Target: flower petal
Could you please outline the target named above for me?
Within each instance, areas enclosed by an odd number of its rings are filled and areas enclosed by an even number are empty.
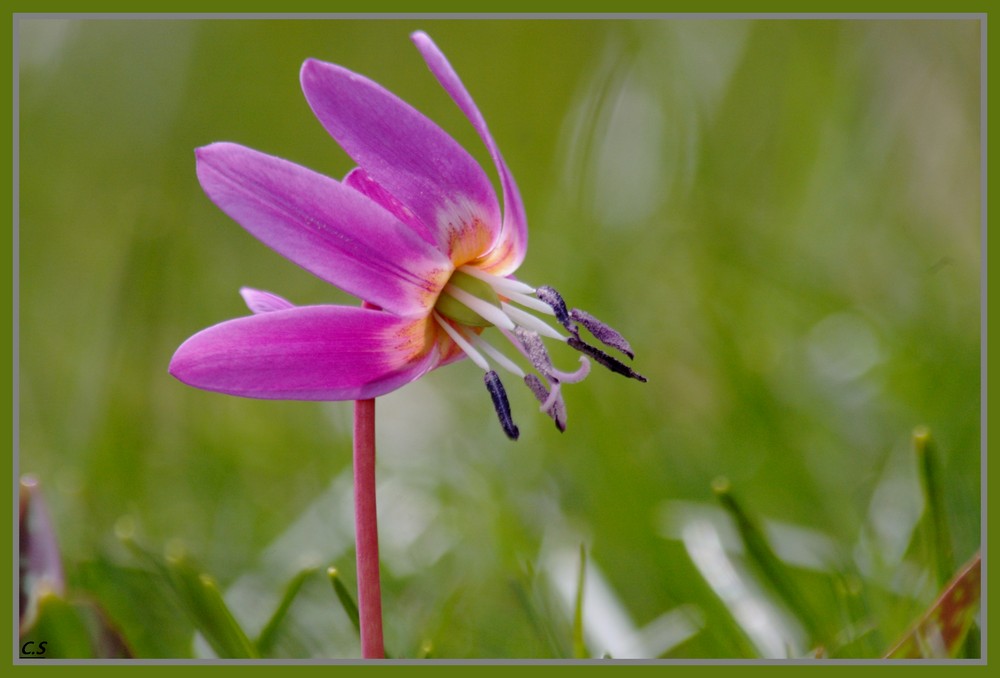
[[[181,345],[171,360],[169,372],[183,383],[202,389],[251,398],[302,400],[351,400],[378,397],[415,380],[438,365],[441,358],[435,345],[436,333],[432,323],[425,319],[407,320],[385,312],[354,307],[323,305],[268,312],[226,321],[199,332]]]
[[[432,73],[470,121],[486,146],[495,164],[501,183],[504,207],[504,214],[502,231],[492,250],[476,265],[498,275],[506,275],[515,271],[524,259],[527,248],[527,222],[524,208],[516,183],[503,158],[475,102],[444,55],[426,33],[419,31],[412,34],[411,38],[421,53]]]
[[[217,143],[196,150],[198,177],[205,192],[225,212],[266,245],[317,276],[346,291],[400,316],[426,316],[452,271],[451,261],[379,205],[343,184],[288,161],[235,144]]]
[[[294,304],[283,298],[272,293],[247,287],[241,287],[240,293],[249,309],[255,314],[289,309],[294,308]]]
[[[368,175],[417,216],[442,252],[448,254],[457,267],[491,250],[501,231],[500,212],[495,192],[485,172],[459,144],[425,116],[376,83],[339,66],[311,59],[303,64],[300,77],[306,99],[323,126]]]
[[[412,228],[428,242],[436,246],[436,240],[414,213],[391,194],[360,167],[355,167],[343,179],[344,184],[358,191],[377,203],[390,212],[398,219]]]

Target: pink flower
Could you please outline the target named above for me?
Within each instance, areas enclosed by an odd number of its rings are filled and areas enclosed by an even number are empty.
[[[449,63],[425,33],[411,36],[435,77],[469,119],[489,151],[500,178],[504,211],[485,172],[455,140],[422,114],[374,82],[336,65],[308,59],[300,71],[304,95],[321,123],[359,166],[339,182],[290,162],[231,143],[216,143],[196,150],[198,177],[205,192],[221,209],[269,247],[324,280],[366,302],[362,307],[331,305],[296,306],[276,295],[247,288],[240,290],[253,315],[230,320],[201,331],[179,346],[169,372],[184,383],[203,389],[252,398],[308,400],[359,400],[383,395],[417,379],[431,370],[466,356],[485,371],[485,382],[507,435],[517,437],[505,391],[493,363],[523,379],[561,430],[566,426],[560,385],[586,377],[590,362],[582,355],[577,369],[568,373],[554,368],[540,337],[564,342],[619,373],[645,381],[627,365],[579,339],[578,322],[599,340],[632,357],[630,346],[618,333],[583,311],[569,310],[551,287],[533,287],[511,277],[527,254],[527,222],[518,189],[477,107]],[[494,326],[538,373],[527,372],[480,336]],[[536,316],[536,312],[557,318],[561,331]]]

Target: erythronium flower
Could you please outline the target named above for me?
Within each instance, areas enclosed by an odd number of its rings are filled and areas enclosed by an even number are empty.
[[[272,249],[321,278],[363,300],[361,307],[322,305],[299,307],[274,294],[248,288],[240,290],[253,315],[220,323],[191,337],[175,352],[169,371],[182,382],[204,389],[253,398],[355,401],[353,452],[358,593],[362,654],[367,658],[383,657],[375,488],[374,399],[421,377],[431,370],[467,356],[484,371],[484,381],[506,435],[518,438],[508,400],[493,363],[521,377],[561,431],[567,422],[560,385],[583,379],[589,371],[588,356],[619,374],[646,381],[629,366],[580,339],[580,324],[601,342],[632,358],[631,346],[617,332],[583,311],[567,308],[559,294],[549,287],[534,288],[513,278],[526,253],[527,225],[518,189],[476,105],[439,49],[420,31],[412,37],[435,77],[467,116],[485,144],[500,176],[504,211],[486,174],[464,149],[426,117],[372,81],[337,66],[310,59],[302,67],[300,84],[318,120],[358,164],[340,183],[292,163],[235,144],[217,143],[196,150],[197,172],[204,191],[225,212]],[[562,341],[585,354],[576,370],[567,372],[554,368],[541,337]],[[538,372],[529,374],[480,336],[494,326]],[[562,332],[530,312],[554,315]]]
[[[590,371],[587,356],[623,375],[646,381],[626,364],[580,339],[581,325],[602,343],[632,357],[631,347],[618,333],[586,312],[567,308],[559,294],[549,287],[533,287],[512,277],[526,255],[528,226],[518,189],[477,107],[449,63],[427,35],[419,31],[411,36],[434,76],[463,111],[487,147],[499,175],[504,208],[502,213],[492,184],[479,164],[436,124],[379,85],[337,65],[308,59],[300,70],[304,95],[319,121],[359,166],[339,182],[287,161],[231,143],[216,143],[196,150],[198,177],[205,192],[220,208],[266,245],[329,283],[366,301],[362,308],[334,305],[297,306],[276,295],[247,288],[240,290],[253,315],[222,322],[191,337],[174,353],[169,372],[185,383],[203,389],[252,398],[310,400],[364,400],[388,393],[439,367],[467,356],[484,371],[484,380],[506,435],[515,440],[518,434],[495,364],[523,379],[561,431],[567,423],[560,385],[581,380]],[[554,368],[541,337],[561,341],[585,354],[572,372]],[[482,332],[495,326],[538,373],[528,372],[484,340]],[[535,314],[553,315],[557,323],[546,322]]]

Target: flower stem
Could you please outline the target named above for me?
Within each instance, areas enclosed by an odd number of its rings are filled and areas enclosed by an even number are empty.
[[[355,520],[358,588],[358,603],[360,618],[361,649],[363,658],[384,658],[379,565],[375,477],[375,399],[354,401],[354,439],[353,452]]]

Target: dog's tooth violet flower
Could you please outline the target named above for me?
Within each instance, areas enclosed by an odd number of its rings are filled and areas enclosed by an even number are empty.
[[[569,308],[551,287],[533,287],[512,277],[527,253],[527,223],[518,189],[476,105],[447,60],[425,33],[411,36],[433,74],[471,122],[489,151],[501,181],[503,212],[487,174],[459,144],[425,116],[377,84],[340,66],[309,59],[301,68],[301,83],[306,99],[321,123],[359,166],[338,182],[295,164],[233,143],[216,143],[196,150],[197,175],[206,194],[227,214],[269,247],[331,284],[367,302],[361,307],[330,305],[297,306],[271,293],[244,288],[241,292],[253,315],[226,321],[195,334],[180,346],[170,364],[170,373],[183,382],[202,389],[253,398],[309,400],[361,400],[383,395],[415,380],[431,370],[467,356],[484,371],[484,381],[505,432],[513,440],[519,435],[497,367],[522,379],[561,431],[567,423],[561,385],[582,380],[590,370],[588,357],[622,375],[646,381],[623,362],[581,339],[580,325],[600,342],[632,358],[632,348],[619,333],[584,311]],[[554,366],[542,338],[563,342],[582,353],[579,368],[566,372]],[[489,343],[482,334],[494,327],[536,372],[530,372]]]

